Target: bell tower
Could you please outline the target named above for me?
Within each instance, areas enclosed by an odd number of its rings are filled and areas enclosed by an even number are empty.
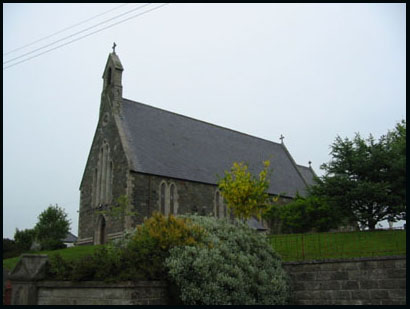
[[[115,110],[119,109],[121,104],[122,96],[122,77],[123,67],[119,58],[115,51],[116,44],[114,42],[113,47],[113,51],[109,55],[107,61],[102,78],[103,79],[102,102],[108,101],[111,106]]]

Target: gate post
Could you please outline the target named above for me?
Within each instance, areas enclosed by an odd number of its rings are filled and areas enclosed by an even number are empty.
[[[37,305],[37,281],[44,279],[46,272],[46,265],[48,261],[48,255],[22,254],[20,260],[10,274],[10,278],[12,287],[11,294],[11,305]]]

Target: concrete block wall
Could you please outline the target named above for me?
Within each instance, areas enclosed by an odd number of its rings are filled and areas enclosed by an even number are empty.
[[[402,305],[406,304],[406,257],[401,256],[399,257],[383,257],[361,258],[346,260],[337,260],[283,263],[286,270],[289,274],[291,278],[293,289],[293,303],[299,305]]]

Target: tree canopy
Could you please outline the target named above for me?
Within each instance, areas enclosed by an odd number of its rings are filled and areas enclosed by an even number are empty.
[[[234,162],[230,172],[225,172],[225,177],[219,180],[218,185],[222,195],[227,204],[227,206],[237,218],[243,219],[247,219],[253,216],[260,218],[263,213],[269,209],[271,202],[267,191],[269,187],[269,180],[268,180],[270,161],[264,161],[263,163],[264,169],[259,173],[259,177],[256,177],[251,174],[248,169],[248,165],[242,162],[238,163]]]
[[[64,246],[62,241],[66,236],[69,231],[70,227],[70,222],[66,213],[63,208],[60,207],[56,204],[55,206],[51,205],[38,216],[38,221],[34,228],[36,234],[36,238],[39,242],[43,250],[51,250],[63,247]]]
[[[313,231],[320,232],[326,232],[333,228],[337,228],[342,222],[343,216],[341,216],[338,210],[333,207],[323,199],[317,196],[312,195],[302,196],[298,194],[293,201],[285,205],[272,205],[272,209],[270,210],[271,218],[275,217],[280,219],[282,223],[282,231],[285,232],[304,233]]]
[[[352,140],[347,138],[343,139],[338,135],[331,147],[331,161],[322,165],[321,169],[325,170],[325,175],[317,179],[317,185],[311,187],[311,193],[324,199],[342,212],[345,216],[349,216],[362,225],[374,229],[377,223],[386,219],[393,221],[406,218],[405,200],[405,185],[406,137],[406,122],[403,120],[397,123],[395,129],[380,137],[377,142],[371,134],[367,139],[363,139],[358,132]]]

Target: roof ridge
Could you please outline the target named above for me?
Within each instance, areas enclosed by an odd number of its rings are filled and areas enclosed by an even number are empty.
[[[150,108],[155,109],[182,117],[190,119],[196,121],[219,128],[226,130],[233,131],[231,132],[237,133],[250,137],[262,140],[262,141],[269,142],[274,144],[281,145],[281,143],[276,142],[259,137],[245,133],[232,129],[218,125],[202,120],[197,119],[192,117],[180,114],[160,108],[154,106],[139,102],[124,98],[121,99],[128,101],[132,103],[136,103]]]

